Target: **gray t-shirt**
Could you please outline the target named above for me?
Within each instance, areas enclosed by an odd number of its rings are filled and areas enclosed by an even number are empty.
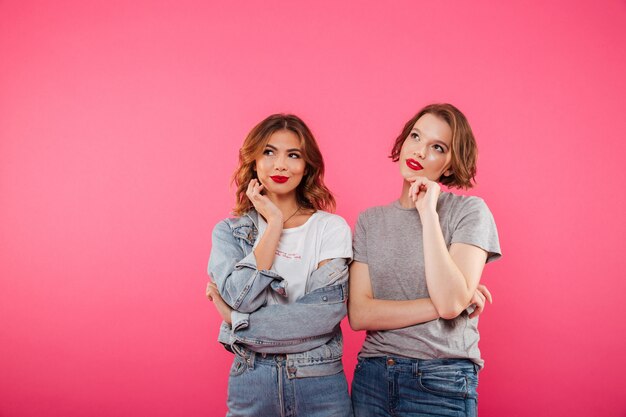
[[[368,264],[374,298],[392,300],[408,300],[429,297],[425,274],[422,227],[418,212],[415,208],[403,209],[398,200],[386,206],[373,207],[360,214],[355,228],[354,241],[354,260]],[[469,319],[467,310],[453,320],[439,319],[395,330],[368,331],[360,355],[364,357],[397,356],[422,359],[467,358],[483,367],[478,346],[479,335],[477,327],[478,318]],[[444,238],[448,247],[453,243],[465,243],[479,247],[488,252],[487,262],[498,259],[501,255],[496,226],[491,213],[482,199],[444,192],[439,197],[437,209]]]

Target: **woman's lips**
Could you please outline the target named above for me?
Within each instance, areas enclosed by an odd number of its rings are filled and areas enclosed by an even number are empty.
[[[412,159],[407,159],[406,161],[406,165],[411,169],[417,171],[421,170],[424,168],[416,160]]]
[[[281,184],[286,182],[289,178],[284,176],[273,176],[269,177],[275,182],[277,183],[281,183]]]

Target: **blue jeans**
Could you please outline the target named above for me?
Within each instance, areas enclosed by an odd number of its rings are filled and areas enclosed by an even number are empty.
[[[478,366],[466,359],[447,359],[425,360],[394,357],[377,357],[373,358],[359,358],[352,384],[352,399],[355,417],[410,416],[468,416],[475,417],[477,413]]]
[[[227,417],[287,417],[291,416],[320,417],[352,417],[352,410],[346,378],[343,370],[334,375],[296,378],[291,375],[284,355],[267,355],[254,353],[249,357],[235,356],[230,372],[228,388],[228,410]]]

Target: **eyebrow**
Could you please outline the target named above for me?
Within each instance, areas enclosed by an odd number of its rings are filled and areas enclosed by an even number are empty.
[[[302,152],[300,148],[290,148],[292,149],[287,149],[286,152]],[[266,148],[269,148],[273,150],[279,150],[275,146],[268,144],[267,143]]]

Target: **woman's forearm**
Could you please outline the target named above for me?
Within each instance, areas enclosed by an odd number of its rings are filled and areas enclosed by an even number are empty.
[[[438,214],[433,210],[424,210],[420,213],[423,229],[423,239],[425,270],[426,280],[430,296],[441,318],[451,319],[459,315],[468,305],[476,289],[482,268],[477,277],[472,273],[465,275],[448,249],[440,226]],[[481,261],[484,266],[484,258]],[[468,256],[472,254],[463,254]]]
[[[414,300],[384,300],[369,298],[356,299],[351,298],[349,301],[349,318],[350,324],[353,330],[392,330],[406,327],[437,319],[439,315],[436,308],[429,298],[418,299]]]
[[[426,298],[411,300],[386,300],[374,298],[368,264],[356,261],[351,264],[350,271],[350,295],[348,303],[348,314],[351,327],[355,330],[391,330],[410,326],[433,320],[439,317],[438,313],[430,299]]]
[[[282,221],[278,220],[278,221],[269,220],[267,227],[254,251],[257,267],[260,270],[270,270],[274,261],[276,251],[282,232]]]

